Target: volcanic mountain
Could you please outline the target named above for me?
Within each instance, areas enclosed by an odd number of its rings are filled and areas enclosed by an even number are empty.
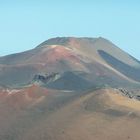
[[[0,57],[0,140],[86,140],[119,140],[136,140],[140,139],[139,133],[140,125],[140,62],[130,55],[119,48],[107,39],[101,37],[97,38],[91,38],[85,37],[81,38],[71,37],[56,37],[48,40],[42,43],[35,48],[31,50],[20,53]]]
[[[0,86],[7,86],[12,88],[16,88],[20,86],[24,86],[29,85],[37,74],[46,75],[44,74],[58,73],[58,77],[48,83],[50,84],[44,83],[45,86],[56,89],[64,89],[72,90],[73,87],[76,91],[82,88],[86,89],[90,87],[94,87],[108,85],[115,87],[118,86],[126,86],[128,87],[139,86],[140,78],[140,73],[139,75],[140,67],[140,62],[128,54],[117,47],[109,41],[101,37],[97,38],[85,38],[63,37],[59,37],[51,39],[44,42],[38,46],[34,49],[21,53],[9,55],[8,56],[0,57]]]

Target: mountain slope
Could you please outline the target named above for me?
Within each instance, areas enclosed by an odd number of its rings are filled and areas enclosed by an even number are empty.
[[[121,95],[119,91],[112,89],[102,89],[85,92],[76,93],[72,92],[63,92],[51,90],[47,90],[39,87],[33,86],[20,91],[5,91],[5,93],[0,92],[0,115],[0,139],[7,140],[58,140],[90,140],[94,139],[99,140],[114,140],[121,139],[125,140],[129,139],[131,140],[135,140],[139,139],[140,117],[139,108],[140,102],[135,100],[130,99]]]
[[[4,57],[0,57],[0,85],[6,85],[10,87],[16,87],[20,86],[27,85],[31,82],[35,74],[39,74],[40,73],[44,74],[49,73],[54,73],[52,72],[58,73],[62,75],[66,72],[80,72],[84,73],[81,78],[84,79],[93,86],[97,85],[101,86],[105,85],[118,86],[122,85],[124,86],[129,85],[135,86],[133,85],[139,86],[140,76],[139,78],[140,63],[132,57],[117,47],[109,41],[101,37],[97,38],[85,38],[63,37],[61,38],[56,38],[50,39],[44,42],[38,46],[34,49],[21,53],[10,55]]]

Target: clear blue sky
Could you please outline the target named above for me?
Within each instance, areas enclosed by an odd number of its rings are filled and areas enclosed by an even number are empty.
[[[0,0],[0,56],[21,51],[30,49],[35,47],[43,41],[53,37],[62,36],[79,36],[96,37],[101,36],[106,38],[112,41],[118,46],[140,60],[140,0]]]

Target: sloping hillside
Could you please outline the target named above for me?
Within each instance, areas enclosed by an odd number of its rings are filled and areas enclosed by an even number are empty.
[[[92,139],[101,140],[115,140],[119,139],[128,140],[135,140],[139,139],[140,115],[139,110],[140,102],[121,95],[121,94],[118,90],[110,89],[101,89],[93,91],[76,93],[68,91],[63,92],[51,90],[43,89],[35,86],[19,91],[6,91],[2,95],[2,90],[0,96],[0,125],[0,139],[5,140],[47,140],[45,139],[52,140],[94,140]]]
[[[58,73],[63,76],[62,81],[66,81],[67,78],[63,80],[65,73],[69,72],[72,73],[76,73],[76,75],[88,83],[92,86],[100,86],[109,85],[115,87],[123,86],[128,87],[139,86],[140,77],[139,76],[140,65],[139,61],[135,59],[117,47],[109,41],[101,37],[97,38],[84,38],[64,37],[56,38],[50,39],[42,43],[34,49],[21,53],[9,55],[4,57],[0,57],[0,86],[7,86],[13,88],[25,86],[32,82],[33,79],[36,74]],[[72,82],[74,81],[72,78],[68,81],[76,85],[78,81]],[[57,89],[57,86],[50,86]]]

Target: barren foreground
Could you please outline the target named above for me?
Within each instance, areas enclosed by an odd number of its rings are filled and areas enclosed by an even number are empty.
[[[118,91],[113,89],[102,89],[96,90],[92,92],[76,93],[68,91],[61,91],[49,90],[35,86],[34,86],[18,91],[14,91],[10,95],[8,90],[3,94],[4,91],[1,91],[0,106],[0,140],[119,140],[136,140],[140,139],[140,133],[139,135],[140,125],[140,102],[120,95]]]

